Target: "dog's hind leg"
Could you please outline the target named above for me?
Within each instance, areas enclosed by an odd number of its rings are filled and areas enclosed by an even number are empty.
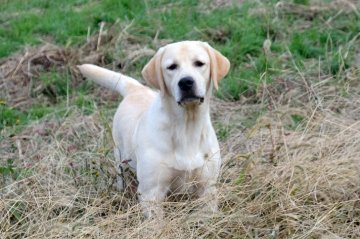
[[[123,191],[125,188],[124,172],[125,170],[124,165],[122,165],[121,160],[121,153],[119,148],[115,146],[114,148],[114,152],[116,168],[117,175],[116,176],[116,189],[119,191]]]
[[[128,187],[132,192],[136,192],[138,184],[135,171],[136,166],[137,165],[132,162],[132,160],[127,157],[126,158],[122,152],[121,152],[119,148],[115,147],[114,148],[114,153],[116,161],[116,169],[117,173],[116,182],[116,189],[121,192],[125,190]]]

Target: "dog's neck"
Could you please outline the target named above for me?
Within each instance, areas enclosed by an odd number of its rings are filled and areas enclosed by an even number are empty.
[[[204,162],[202,152],[205,147],[203,142],[207,142],[207,132],[209,132],[208,127],[211,127],[209,103],[211,97],[205,97],[203,104],[195,105],[180,106],[171,98],[162,98],[162,107],[164,107],[164,112],[167,112],[167,122],[169,135],[171,138],[171,143],[175,153],[175,161],[173,167],[179,170],[192,170],[202,166]]]
[[[209,105],[210,98],[208,95],[204,100],[204,102],[200,104],[196,103],[192,104],[180,105],[170,96],[163,96],[162,105],[167,113],[172,122],[174,127],[180,126],[183,127],[188,127],[197,126],[201,127],[201,125],[207,122],[206,119],[210,117],[209,110],[210,112]]]

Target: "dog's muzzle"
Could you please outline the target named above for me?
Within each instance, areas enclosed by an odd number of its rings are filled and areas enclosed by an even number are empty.
[[[204,101],[204,97],[192,96],[194,97],[185,97],[185,98],[183,97],[180,101],[176,102],[181,106],[194,105],[199,105],[203,103]]]
[[[198,96],[195,94],[195,90],[196,86],[195,87],[195,82],[192,77],[185,77],[181,79],[180,80],[178,84],[181,93],[181,97],[180,101],[178,101],[179,106],[194,105],[199,105],[204,102],[204,97]]]

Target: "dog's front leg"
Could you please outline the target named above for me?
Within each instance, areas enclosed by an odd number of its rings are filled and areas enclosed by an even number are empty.
[[[152,172],[152,170],[148,168],[146,174],[140,173],[142,176],[138,177],[139,183],[138,190],[140,203],[145,216],[145,217],[150,218],[162,218],[163,216],[162,202],[163,202],[169,190],[170,182],[169,174],[166,169],[162,168],[158,168]],[[157,171],[160,170],[160,172]]]
[[[204,188],[198,192],[198,196],[201,201],[204,202],[204,206],[202,207],[200,211],[207,214],[212,214],[217,212],[218,208],[217,190],[215,186],[216,185],[204,185]]]
[[[218,153],[214,158],[209,161],[207,161],[203,168],[198,173],[200,185],[199,189],[197,192],[197,197],[204,202],[204,206],[202,207],[201,211],[205,213],[213,213],[217,212],[218,208],[218,198],[216,184],[220,166],[220,156]]]
[[[157,218],[159,219],[163,218],[163,209],[161,204],[164,200],[167,192],[167,188],[162,186],[156,186],[156,187],[143,191],[139,189],[139,197],[140,203],[144,214],[146,218]],[[140,185],[139,183],[139,188],[140,188],[141,183]]]

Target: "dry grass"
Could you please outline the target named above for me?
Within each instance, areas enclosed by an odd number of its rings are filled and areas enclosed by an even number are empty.
[[[347,97],[342,97],[341,92],[328,76],[324,76],[314,67],[307,67],[306,79],[299,76],[303,72],[288,72],[292,81],[282,82],[280,78],[274,85],[264,85],[256,97],[270,103],[250,105],[251,99],[244,99],[240,102],[227,102],[217,99],[212,100],[212,117],[221,138],[223,165],[218,185],[220,210],[215,216],[205,219],[197,211],[200,200],[167,200],[164,204],[167,214],[162,222],[144,220],[134,193],[119,193],[114,190],[115,171],[109,122],[113,112],[98,112],[87,116],[71,106],[63,118],[49,115],[39,121],[31,123],[14,136],[10,128],[4,128],[0,149],[1,162],[12,161],[13,168],[10,174],[0,174],[0,238],[217,238],[360,238],[360,101],[357,93],[351,96],[351,88],[358,89],[359,68],[352,68],[341,74],[348,81]],[[82,62],[106,65],[110,68],[113,63],[106,62],[106,49],[117,51],[116,47],[121,48],[126,57],[121,63],[124,71],[140,58],[154,53],[143,45],[141,40],[127,34],[125,25],[121,34],[112,34],[112,29],[89,38],[87,44],[78,49],[65,49],[50,45],[34,49],[29,49],[27,54],[6,59],[0,66],[0,96],[12,107],[25,108],[45,99],[28,97],[32,91],[41,91],[43,85],[32,85],[32,78],[50,68],[71,73],[75,86],[80,79],[74,66]],[[283,3],[277,6],[284,13],[298,13],[290,4]],[[356,1],[334,1],[334,5],[342,2],[351,12]],[[317,14],[320,8],[312,8],[308,12],[300,9],[301,14]],[[155,47],[164,44],[157,38],[150,41]],[[214,1],[220,5],[229,1]],[[301,121],[294,120],[294,116],[301,117]]]
[[[169,200],[165,203],[167,215],[162,223],[144,220],[134,195],[128,192],[124,194],[118,193],[112,188],[115,174],[111,149],[111,140],[107,125],[99,114],[84,116],[71,108],[68,117],[58,120],[48,118],[27,127],[21,134],[3,141],[1,149],[5,158],[14,159],[17,169],[28,175],[20,180],[13,181],[9,178],[4,178],[6,186],[1,189],[0,238],[135,238],[306,238],[360,238],[360,167],[359,163],[360,147],[359,101],[337,97],[330,102],[323,102],[322,106],[309,104],[304,108],[292,108],[279,105],[259,118],[251,129],[245,130],[238,123],[222,143],[223,168],[219,184],[220,211],[217,215],[204,221],[196,211],[196,206],[202,202],[182,200],[176,202]],[[222,112],[213,115],[215,122],[226,122],[233,124],[239,121],[239,116],[257,111],[260,106],[242,105],[215,100],[213,106],[213,112]],[[303,114],[304,122],[291,130],[290,114]],[[336,113],[333,109],[341,107],[343,114]]]
[[[28,47],[24,51],[0,60],[0,99],[10,106],[19,109],[29,109],[31,106],[46,102],[50,105],[55,104],[43,93],[49,91],[53,93],[56,90],[47,86],[39,78],[43,73],[54,72],[65,74],[71,79],[70,87],[75,88],[80,85],[83,79],[75,65],[86,63],[101,65],[114,69],[120,67],[124,73],[127,73],[129,66],[140,60],[141,58],[154,55],[154,51],[143,45],[139,44],[141,40],[127,33],[127,29],[131,27],[131,23],[126,25],[117,21],[116,23],[101,29],[99,33],[89,36],[86,43],[80,47],[61,47],[48,43],[35,47]],[[110,62],[107,58],[108,54],[120,55],[121,50],[121,62]],[[169,40],[159,40],[155,39],[152,43],[156,46],[160,46],[170,42]],[[97,95],[105,95],[99,92],[91,92]],[[114,95],[106,97],[108,99],[113,99]],[[102,27],[106,24],[102,23]]]

